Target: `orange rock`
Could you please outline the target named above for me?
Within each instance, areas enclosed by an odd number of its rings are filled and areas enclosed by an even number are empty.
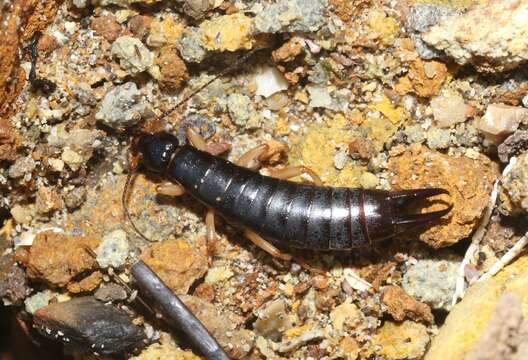
[[[73,282],[68,284],[67,287],[68,291],[75,294],[85,292],[90,292],[96,289],[101,283],[103,279],[103,275],[100,271],[96,271],[91,274],[78,282]]]
[[[359,345],[357,341],[353,338],[349,336],[345,337],[340,341],[339,346],[340,350],[346,355],[346,359],[352,360],[357,359],[357,358],[359,354]]]
[[[46,282],[53,286],[64,287],[76,276],[84,272],[95,268],[96,264],[95,260],[86,250],[86,246],[93,250],[98,246],[99,242],[96,238],[70,236],[59,233],[51,232],[42,232],[37,235],[30,248],[27,263],[27,274],[30,279]]]
[[[288,62],[293,60],[301,53],[302,49],[302,44],[300,39],[294,37],[280,47],[276,50],[272,52],[272,57],[275,62]]]
[[[103,37],[110,42],[112,42],[118,38],[122,29],[121,27],[113,15],[105,15],[107,16],[102,16],[94,18],[90,26],[94,30],[96,34]]]
[[[177,239],[173,239],[158,243],[145,250],[141,256],[141,258],[176,294],[186,294],[189,288],[196,280],[204,275],[208,267],[206,255],[202,248],[192,248],[185,240]]]
[[[167,90],[172,91],[180,89],[188,79],[189,77],[186,66],[182,59],[178,56],[174,50],[168,47],[164,47],[161,51],[156,61],[160,67],[161,77],[159,81],[161,87]]]
[[[429,323],[433,323],[434,319],[429,306],[418,301],[409,295],[399,286],[388,286],[383,289],[381,299],[388,308],[389,314],[397,321],[402,321],[407,317],[413,319],[420,318]]]
[[[433,247],[438,248],[454,244],[470,235],[479,222],[482,212],[488,203],[494,181],[498,176],[498,165],[480,153],[476,158],[469,158],[464,156],[454,158],[435,151],[432,151],[421,145],[413,145],[405,151],[391,154],[389,161],[389,171],[392,175],[391,182],[394,190],[433,187],[440,187],[448,190],[450,195],[442,195],[427,201],[421,211],[428,212],[444,208],[446,203],[453,203],[454,207],[450,213],[434,225],[418,229],[414,232],[419,232],[419,239]]]
[[[423,61],[418,58],[410,64],[409,71],[407,75],[399,79],[398,85],[396,83],[395,90],[402,95],[411,92],[415,93],[421,97],[429,97],[438,94],[442,85],[446,79],[448,74],[448,70],[445,64],[435,61]]]

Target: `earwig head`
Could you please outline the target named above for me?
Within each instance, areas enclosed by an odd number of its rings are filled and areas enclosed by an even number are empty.
[[[171,158],[179,146],[179,143],[176,137],[166,132],[161,132],[154,134],[145,134],[139,137],[134,147],[140,157],[141,163],[150,171],[160,173],[164,172],[169,164]]]

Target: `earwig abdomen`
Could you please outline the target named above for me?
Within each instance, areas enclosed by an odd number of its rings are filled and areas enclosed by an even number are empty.
[[[174,156],[165,174],[172,180],[184,186],[191,195],[214,209],[220,214],[237,222],[276,242],[297,248],[328,250],[345,250],[367,245],[373,240],[392,235],[392,221],[389,204],[382,203],[389,193],[384,191],[368,191],[360,189],[321,187],[294,183],[265,176],[189,146],[182,146]]]

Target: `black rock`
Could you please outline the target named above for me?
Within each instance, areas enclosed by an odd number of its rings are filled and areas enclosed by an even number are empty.
[[[33,317],[35,327],[44,336],[62,341],[66,345],[81,351],[89,351],[100,354],[109,354],[118,353],[145,345],[145,334],[142,329],[132,323],[132,318],[112,304],[105,304],[92,297],[80,297],[64,302],[49,305],[38,310]]]

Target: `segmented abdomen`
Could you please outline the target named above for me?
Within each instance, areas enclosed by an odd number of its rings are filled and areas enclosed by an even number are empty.
[[[180,149],[171,163],[167,175],[173,180],[184,186],[191,195],[213,208],[220,214],[236,221],[269,239],[287,244],[292,247],[327,250],[331,249],[340,250],[349,249],[368,244],[365,234],[364,221],[360,212],[362,191],[357,189],[322,187],[299,184],[264,176],[245,168],[240,167],[222,159],[188,146]]]

